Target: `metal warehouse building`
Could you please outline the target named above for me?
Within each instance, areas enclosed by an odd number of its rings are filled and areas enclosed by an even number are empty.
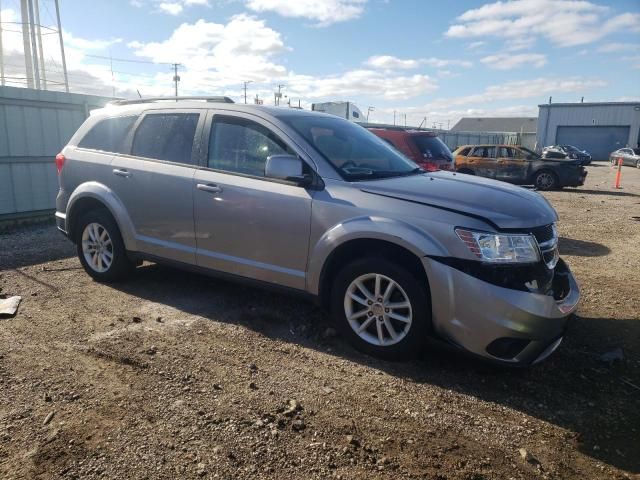
[[[640,141],[640,102],[604,102],[602,103],[554,103],[539,105],[539,111],[537,133],[537,145],[539,149],[549,145],[572,145],[590,152],[594,160],[606,160],[611,152],[625,146],[636,147]]]

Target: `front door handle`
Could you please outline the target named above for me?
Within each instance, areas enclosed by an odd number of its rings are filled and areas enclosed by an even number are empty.
[[[208,192],[213,193],[218,193],[222,192],[222,188],[217,185],[213,184],[202,184],[198,183],[197,185],[197,189]]]
[[[131,173],[129,171],[121,169],[113,169],[113,174],[123,177],[130,177],[131,175]]]

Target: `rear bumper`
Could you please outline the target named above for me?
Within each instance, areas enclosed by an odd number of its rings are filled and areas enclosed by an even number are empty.
[[[56,211],[55,214],[56,225],[59,231],[61,231],[65,236],[69,236],[66,228],[66,214],[59,212]]]
[[[557,299],[553,296],[506,288],[489,283],[436,260],[425,257],[423,262],[429,278],[432,302],[433,327],[437,334],[462,349],[490,360],[513,365],[530,365],[541,361],[550,355],[561,344],[569,316],[576,310],[580,295],[578,286],[568,267],[561,261],[557,264],[554,279],[554,289],[561,298]]]

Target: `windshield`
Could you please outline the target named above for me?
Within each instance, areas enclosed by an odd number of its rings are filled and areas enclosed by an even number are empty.
[[[635,155],[640,155],[640,148],[635,148],[633,149],[632,149]]]
[[[575,147],[570,145],[567,145],[562,147],[567,151],[572,152],[579,152],[580,154],[580,150],[579,149]]]
[[[359,125],[344,119],[310,115],[306,116],[293,115],[280,118],[303,137],[328,161],[333,165],[343,178],[350,181],[367,180],[393,177],[423,173],[419,167],[377,136]]]
[[[519,148],[527,154],[530,155],[535,158],[539,158],[541,156],[535,152],[524,147],[521,147]]]
[[[440,160],[453,161],[453,155],[447,146],[440,138],[432,136],[423,135],[413,136],[413,138],[424,159],[429,160]]]

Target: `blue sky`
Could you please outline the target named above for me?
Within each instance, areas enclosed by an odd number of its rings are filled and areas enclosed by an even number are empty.
[[[537,105],[552,96],[555,101],[591,101],[640,99],[640,0],[605,1],[519,0],[501,2],[402,0],[122,0],[102,1],[60,0],[72,90],[124,96],[172,94],[170,62],[180,62],[181,94],[225,94],[240,100],[242,82],[249,79],[249,97],[258,95],[270,104],[276,84],[284,84],[284,93],[302,104],[330,100],[351,100],[364,110],[373,105],[372,120],[385,121],[406,114],[408,124],[418,124],[427,116],[427,124],[455,122],[460,116],[537,115]],[[53,35],[46,38],[45,55],[51,80],[59,79],[60,64]],[[21,38],[18,33],[4,32],[5,55],[18,70]],[[7,22],[17,15],[20,0],[2,0],[2,21]],[[53,25],[53,0],[40,0],[43,23]],[[137,63],[114,60],[113,66],[101,56],[150,62]],[[21,72],[13,71],[16,85]]]

